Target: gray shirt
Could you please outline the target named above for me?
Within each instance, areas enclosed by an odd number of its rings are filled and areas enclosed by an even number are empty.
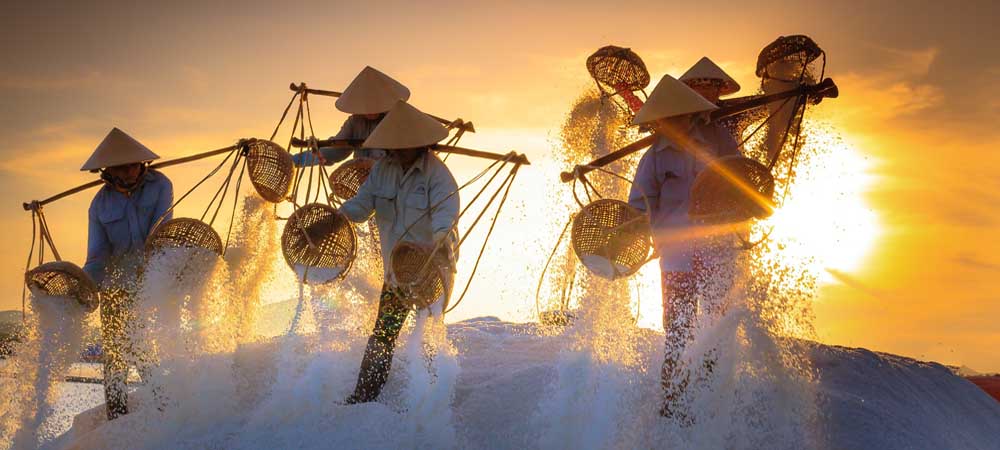
[[[457,241],[456,227],[460,204],[456,183],[450,171],[438,157],[430,152],[425,152],[406,172],[397,162],[387,159],[379,160],[373,167],[368,177],[355,196],[340,207],[340,211],[352,221],[360,223],[366,221],[374,214],[379,233],[386,278],[389,279],[389,258],[397,242],[405,240],[423,244],[434,245],[433,235],[438,232],[449,232],[450,245],[454,246]]]
[[[661,271],[689,272],[693,270],[692,257],[703,241],[699,236],[698,230],[688,215],[691,188],[697,175],[705,168],[708,162],[695,157],[692,153],[681,148],[679,144],[661,134],[640,160],[629,197],[629,204],[642,211],[648,211],[652,228],[654,245],[660,256]],[[710,157],[740,155],[736,142],[726,128],[712,123],[706,123],[696,120],[689,132],[691,139]]]

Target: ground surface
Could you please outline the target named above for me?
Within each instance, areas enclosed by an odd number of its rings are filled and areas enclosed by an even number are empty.
[[[866,350],[811,344],[809,354],[818,374],[819,422],[819,447],[842,449],[1000,449],[1000,404],[972,383],[940,365]],[[199,418],[196,423],[178,423],[170,425],[145,422],[114,421],[90,432],[72,431],[50,445],[55,449],[74,442],[81,448],[132,448],[138,446],[114,438],[125,435],[128,428],[145,426],[161,436],[142,444],[159,448],[377,448],[404,446],[434,448],[437,441],[419,434],[438,431],[414,429],[411,416],[393,399],[402,395],[398,360],[382,403],[348,406],[338,404],[352,386],[363,343],[356,343],[339,352],[313,355],[297,379],[274,394],[278,399],[264,400],[251,410]],[[561,447],[549,437],[560,432],[559,424],[543,417],[545,399],[551,399],[561,374],[565,378],[568,367],[584,378],[598,373],[591,366],[567,367],[558,349],[564,347],[566,337],[539,335],[534,325],[510,324],[487,317],[449,325],[448,334],[457,351],[460,370],[449,409],[453,417],[443,429],[454,434],[452,442],[463,448],[518,448]],[[100,389],[78,385],[64,392],[63,405],[56,411],[63,420],[99,402]],[[595,412],[609,408],[606,403],[596,402],[564,411],[572,433],[586,434],[579,421],[602,419]],[[646,367],[657,367],[662,335],[644,331],[637,345]],[[635,410],[636,422],[659,401],[652,398],[624,410]],[[637,379],[655,393],[656,371],[651,370]],[[642,427],[658,427],[662,423],[655,420],[642,422]],[[605,446],[584,440],[584,447],[601,448]],[[257,349],[264,353],[275,353],[275,346]],[[615,423],[629,423],[629,417],[616,417]],[[796,443],[784,442],[774,447],[797,447]],[[995,379],[981,380],[988,389]]]

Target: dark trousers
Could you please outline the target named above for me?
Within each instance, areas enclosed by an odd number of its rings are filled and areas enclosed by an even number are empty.
[[[402,304],[398,298],[385,284],[380,295],[379,310],[373,332],[369,339],[361,364],[355,391],[347,400],[348,404],[371,402],[377,399],[387,379],[391,366],[396,339],[406,319],[410,309]]]
[[[133,351],[129,335],[130,328],[134,322],[134,296],[120,289],[103,292],[100,307],[104,371],[103,375],[107,414],[109,420],[113,420],[118,417],[128,413],[127,398],[127,379],[129,371],[129,356]]]
[[[697,291],[697,272],[663,272],[662,278],[664,317],[663,323],[666,337],[664,361],[661,371],[661,379],[665,395],[665,402],[661,413],[665,416],[683,418],[684,416],[680,403],[690,381],[690,371],[680,363],[680,359],[688,343],[692,340],[697,306],[695,295]]]
[[[721,300],[733,287],[733,279],[728,274],[733,271],[731,257],[709,253],[696,255],[693,264],[693,272],[662,272],[663,306],[664,311],[663,322],[666,337],[664,361],[661,371],[661,380],[665,395],[664,407],[660,410],[662,415],[677,419],[682,425],[690,425],[694,423],[687,413],[688,407],[685,397],[690,384],[707,380],[713,374],[718,358],[718,351],[713,348],[703,355],[700,366],[692,368],[698,371],[697,376],[692,376],[692,369],[680,361],[683,353],[694,337],[694,330],[699,310],[698,294],[720,303],[704,305],[703,314],[722,315],[727,307]]]

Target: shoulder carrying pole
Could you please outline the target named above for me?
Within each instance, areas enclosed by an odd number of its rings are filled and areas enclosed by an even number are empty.
[[[223,148],[175,159],[153,164],[148,167],[152,168],[163,168],[190,162],[229,152],[256,139],[252,139],[243,140],[238,144]],[[25,211],[29,211],[85,190],[105,184],[103,180],[98,179],[57,194],[43,200],[26,202],[21,205]]]
[[[530,162],[524,154],[519,154],[513,151],[507,154],[502,154],[453,146],[438,144],[430,148],[435,151],[487,159],[501,161],[505,161],[525,165],[530,165]]]
[[[306,87],[305,83],[296,84],[291,82],[290,86],[290,90],[297,92],[323,96],[339,98],[342,94],[341,92],[315,89]],[[469,132],[475,133],[475,129],[472,122],[466,122],[462,119],[458,118],[452,121],[433,115],[429,115],[434,119],[450,128],[457,128]]]
[[[465,148],[442,144],[436,144],[430,147],[434,151],[461,155],[499,161],[505,160],[509,162],[530,165],[530,162],[524,154],[518,154],[514,152],[503,154],[473,149]],[[363,141],[357,140],[322,140],[316,142],[320,146],[346,146],[359,147]],[[298,147],[308,147],[310,142],[292,138],[292,145]]]
[[[803,86],[783,92],[762,96],[739,104],[726,107],[715,110],[710,113],[710,119],[714,121],[750,110],[775,102],[802,95],[807,96],[818,101],[824,98],[835,98],[839,96],[839,90],[832,79],[826,78],[819,84],[808,86]],[[573,171],[560,173],[560,179],[564,182],[569,182],[579,176],[587,173],[597,168],[602,167],[651,145],[655,139],[656,134],[652,134],[622,148],[596,159],[585,165],[578,165],[574,167]]]

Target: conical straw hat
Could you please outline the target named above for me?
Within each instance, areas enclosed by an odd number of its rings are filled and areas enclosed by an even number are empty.
[[[394,105],[397,100],[407,100],[410,95],[409,89],[389,76],[367,65],[347,87],[335,103],[338,110],[351,114],[377,114],[386,112]]]
[[[740,90],[739,84],[712,61],[707,57],[702,57],[699,61],[681,76],[679,80],[689,85],[702,81],[710,81],[721,82],[721,86],[720,95],[727,95],[732,94]]]
[[[363,144],[366,148],[393,149],[404,149],[424,147],[440,142],[448,136],[448,131],[441,123],[402,100],[398,100]]]
[[[659,119],[667,118],[710,111],[718,108],[689,87],[669,75],[665,75],[656,86],[643,106],[631,121],[633,125],[643,124]]]
[[[148,148],[118,128],[113,128],[100,144],[82,167],[80,171],[92,171],[104,168],[159,159],[157,155]]]

